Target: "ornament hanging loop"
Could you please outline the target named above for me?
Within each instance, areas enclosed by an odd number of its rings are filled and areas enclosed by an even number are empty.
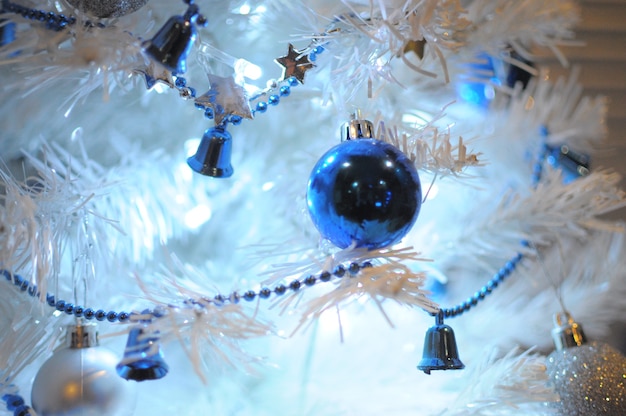
[[[572,347],[580,346],[586,343],[587,341],[582,328],[579,324],[575,322],[573,318],[569,312],[565,311],[564,312],[555,314],[554,321],[555,326],[552,330],[552,336],[557,350],[561,350]]]

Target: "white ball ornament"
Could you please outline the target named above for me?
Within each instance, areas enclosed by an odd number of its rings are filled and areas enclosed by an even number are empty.
[[[135,402],[134,387],[131,383],[119,377],[115,368],[119,358],[114,353],[98,345],[96,327],[94,323],[68,327],[68,348],[59,349],[42,365],[33,382],[31,397],[32,405],[39,416],[124,416],[133,414]]]

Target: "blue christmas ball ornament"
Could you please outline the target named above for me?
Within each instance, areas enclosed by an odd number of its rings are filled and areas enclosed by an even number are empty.
[[[356,140],[347,140],[334,147],[324,154],[314,167],[309,179],[307,193],[307,202],[310,215],[320,233],[338,247],[345,248],[355,243],[356,247],[366,247],[370,249],[385,247],[397,242],[405,236],[415,222],[421,206],[422,192],[418,174],[412,162],[397,148],[379,140],[367,138],[360,138]]]

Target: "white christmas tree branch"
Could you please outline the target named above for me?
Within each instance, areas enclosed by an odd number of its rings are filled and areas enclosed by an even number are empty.
[[[540,356],[529,351],[519,354],[517,350],[513,350],[503,357],[497,359],[497,353],[493,351],[480,363],[473,368],[466,369],[471,373],[465,388],[459,395],[453,404],[444,411],[441,416],[481,415],[545,415],[554,414],[544,403],[558,401],[558,396],[555,392],[546,373],[545,359]]]
[[[554,241],[556,235],[578,238],[583,237],[592,229],[608,229],[618,232],[621,228],[597,217],[626,206],[625,193],[618,188],[620,178],[618,174],[605,171],[598,171],[564,186],[560,171],[547,168],[544,173],[542,182],[527,195],[511,194],[503,196],[498,207],[486,217],[465,228],[459,238],[466,243],[467,250],[463,254],[500,252],[503,247],[511,247],[512,250],[519,249],[519,241],[528,240],[538,244],[549,244]]]
[[[547,73],[542,73],[525,89],[517,88],[508,105],[506,120],[506,128],[511,131],[528,131],[528,126],[534,126],[536,132],[541,127],[545,127],[547,131],[546,143],[552,145],[558,145],[566,143],[579,152],[591,152],[605,139],[607,127],[605,121],[608,108],[607,98],[602,96],[594,97],[583,96],[583,88],[578,82],[579,68],[574,68],[568,78],[560,78],[554,83],[548,80]]]
[[[511,2],[504,0],[478,0],[468,4],[467,11],[469,20],[473,23],[472,29],[468,41],[475,51],[487,52],[498,57],[498,52],[508,45],[513,45],[519,54],[532,61],[529,48],[533,46],[540,46],[549,48],[561,61],[564,66],[568,63],[557,47],[565,43],[571,44],[571,40],[574,36],[573,28],[579,19],[579,10],[577,4],[570,0],[531,0],[520,2]]]

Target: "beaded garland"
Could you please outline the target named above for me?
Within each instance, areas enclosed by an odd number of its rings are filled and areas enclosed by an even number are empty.
[[[372,263],[367,261],[360,264],[352,262],[347,267],[343,265],[338,265],[331,271],[323,271],[317,275],[309,275],[300,280],[294,280],[287,284],[280,284],[273,288],[263,287],[257,292],[250,290],[243,293],[233,292],[227,296],[220,294],[215,295],[212,299],[208,298],[201,299],[205,304],[210,303],[216,306],[222,306],[228,303],[237,304],[242,298],[247,301],[252,301],[256,298],[263,299],[269,299],[273,292],[277,297],[285,294],[287,290],[298,291],[304,287],[309,287],[321,282],[328,282],[333,278],[343,278],[347,272],[349,277],[357,277],[360,271],[366,268],[372,267]],[[80,318],[91,320],[125,323],[135,321],[134,317],[141,315],[145,320],[145,315],[149,314],[156,318],[161,318],[167,313],[165,308],[157,308],[145,311],[141,314],[135,312],[129,313],[124,311],[118,312],[111,310],[88,308],[55,298],[52,294],[46,293],[46,303],[60,312]],[[6,281],[12,282],[21,292],[25,292],[32,297],[38,297],[42,294],[38,290],[36,285],[31,285],[25,278],[0,268],[0,275],[4,276]],[[184,305],[202,305],[202,302],[192,299],[186,299]]]
[[[27,416],[31,415],[34,416],[36,413],[30,406],[26,405],[24,399],[18,394],[13,394],[6,394],[2,396],[2,400],[5,402],[7,411],[12,411],[14,416]]]

